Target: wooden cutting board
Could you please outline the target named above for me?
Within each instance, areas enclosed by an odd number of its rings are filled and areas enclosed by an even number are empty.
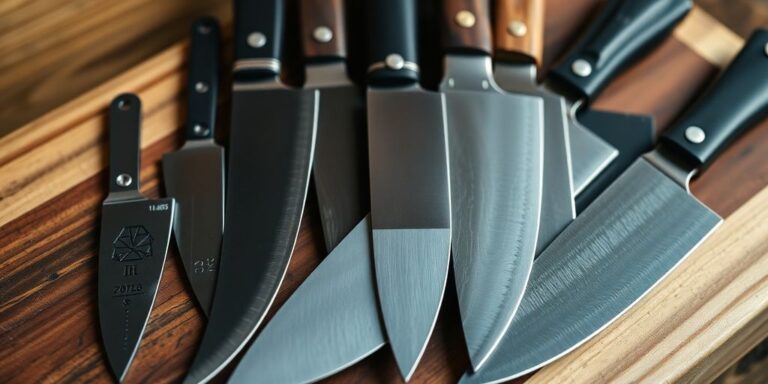
[[[179,148],[183,123],[186,43],[182,42],[0,140],[0,382],[109,382],[111,378],[100,343],[96,302],[96,259],[100,205],[106,195],[107,159],[105,115],[108,103],[118,92],[138,92],[144,104],[143,148],[141,178],[144,194],[160,196],[159,163],[162,154]],[[768,227],[768,189],[752,198],[768,184],[768,121],[738,140],[693,186],[693,193],[728,220],[717,234],[636,308],[592,342],[532,377],[535,382],[594,382],[602,379],[664,381],[676,378],[705,380],[720,372],[768,333]],[[654,115],[661,130],[680,112],[737,52],[743,42],[700,10],[695,10],[661,47],[610,86],[595,104],[599,108]],[[203,318],[191,298],[176,251],[171,247],[160,289],[144,338],[125,382],[178,382],[189,365],[202,332]],[[424,358],[411,382],[454,383],[469,364],[462,342],[455,292],[449,283],[442,313]],[[316,202],[310,197],[293,259],[272,314],[320,261],[322,248]],[[547,64],[564,49],[594,10],[598,0],[548,0]],[[396,382],[400,380],[389,350],[385,349],[326,381],[331,382]],[[227,126],[228,107],[225,99],[222,105],[220,126]],[[752,199],[743,209],[731,214]]]

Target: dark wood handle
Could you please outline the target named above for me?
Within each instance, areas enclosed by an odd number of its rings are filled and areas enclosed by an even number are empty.
[[[490,23],[489,0],[445,0],[444,5],[444,16],[445,20],[444,35],[445,46],[446,52],[480,52],[486,54],[491,54],[492,50],[492,43]]]
[[[345,29],[344,0],[302,0],[301,7],[302,37],[304,56],[309,61],[323,61],[346,58],[347,52]]]
[[[531,62],[540,65],[543,57],[544,21],[545,0],[497,0],[496,15],[495,45],[498,58],[505,61],[518,62]]]

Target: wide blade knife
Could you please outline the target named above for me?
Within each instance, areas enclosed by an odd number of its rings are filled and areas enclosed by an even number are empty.
[[[303,0],[300,5],[303,47],[306,64],[306,79],[305,88],[318,90],[321,95],[318,116],[317,140],[313,168],[313,178],[317,196],[326,249],[329,253],[346,236],[369,211],[368,174],[365,127],[365,104],[360,90],[348,78],[346,65],[347,49],[344,5],[342,0]]]
[[[284,2],[280,0],[235,0],[235,56],[225,224],[226,234],[223,240],[220,267],[209,320],[198,351],[186,378],[187,383],[206,382],[224,367],[242,348],[255,332],[273,301],[285,274],[297,237],[306,197],[314,149],[319,97],[316,90],[291,89],[280,81],[280,65],[284,20]]]
[[[169,195],[174,196],[177,202],[177,211],[174,224],[174,234],[187,277],[199,304],[205,314],[209,314],[217,274],[224,222],[224,149],[214,141],[215,117],[219,84],[219,26],[215,19],[206,17],[198,20],[192,25],[189,63],[186,141],[179,151],[163,155],[163,170],[165,187]]]
[[[98,270],[98,304],[100,328],[105,350],[111,369],[118,381],[122,382],[137,350],[153,305],[162,273],[170,237],[175,205],[173,198],[149,200],[139,192],[141,102],[137,96],[124,93],[113,100],[109,109],[109,193],[102,207]]]
[[[489,3],[481,1],[446,0],[443,5],[444,27],[445,72],[440,88],[445,96],[450,165],[453,267],[465,340],[473,367],[479,369],[495,348],[511,322],[526,286],[535,255],[541,210],[543,161],[543,101],[538,97],[506,93],[499,88],[493,78],[490,54],[492,50]]]
[[[626,311],[677,266],[721,223],[722,219],[690,194],[688,187],[691,179],[737,136],[768,115],[768,31],[763,30],[755,33],[723,75],[663,136],[655,149],[636,161],[545,250],[535,262],[530,284],[517,315],[497,351],[480,372],[465,374],[461,382],[472,383],[502,382],[530,372],[557,359],[590,339]]]
[[[395,358],[403,378],[407,381],[413,373],[423,353],[434,326],[441,304],[447,277],[450,258],[451,220],[447,149],[445,133],[445,101],[441,94],[423,90],[419,86],[419,68],[416,62],[416,0],[376,0],[366,3],[369,49],[367,106],[372,233],[376,278],[383,319]]]

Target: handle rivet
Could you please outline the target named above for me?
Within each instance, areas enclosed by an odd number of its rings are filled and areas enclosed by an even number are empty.
[[[121,174],[116,177],[116,182],[118,186],[125,187],[130,186],[132,183],[132,178],[130,175],[123,173],[125,174]]]
[[[507,26],[507,32],[511,35],[517,37],[523,37],[527,34],[528,28],[527,30],[527,26],[524,22],[517,20],[510,22]]]
[[[768,56],[768,43],[767,43],[764,48],[764,51],[767,56]]]
[[[195,91],[202,94],[207,92],[209,89],[209,87],[207,83],[200,81],[195,84]]]
[[[580,77],[587,77],[591,75],[592,71],[592,66],[587,60],[581,59],[577,59],[572,63],[571,69],[573,73]]]
[[[402,56],[398,54],[389,54],[385,59],[385,63],[388,68],[394,70],[400,70],[404,67],[405,63],[405,62]]]
[[[702,128],[695,126],[690,126],[685,131],[685,138],[690,142],[696,144],[700,144],[705,141],[706,137],[706,133]]]
[[[195,124],[193,127],[193,131],[195,135],[200,136],[206,136],[210,133],[208,127],[202,124]]]
[[[466,10],[462,10],[457,12],[455,18],[455,22],[460,26],[464,28],[470,28],[474,26],[476,22],[476,16],[471,12]]]
[[[263,33],[259,32],[253,32],[247,36],[247,44],[252,47],[255,48],[260,48],[265,46],[267,42],[267,38],[266,37]]]
[[[119,100],[117,105],[120,110],[123,111],[129,111],[131,108],[131,103],[130,101],[126,99],[121,99],[123,100]]]
[[[207,25],[202,24],[200,25],[199,25],[197,29],[199,34],[203,35],[206,35],[210,33],[211,29],[211,27]]]
[[[321,43],[325,43],[330,42],[333,38],[333,31],[329,27],[325,26],[320,26],[315,28],[313,32],[313,37],[317,42]]]

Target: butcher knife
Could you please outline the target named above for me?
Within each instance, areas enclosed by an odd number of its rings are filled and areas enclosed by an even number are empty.
[[[689,193],[689,181],[736,137],[768,115],[768,31],[757,31],[723,75],[663,136],[655,149],[636,161],[547,248],[535,262],[530,284],[517,315],[497,351],[480,372],[464,374],[462,383],[501,382],[526,374],[559,358],[590,339],[626,311],[685,259],[723,220]]]
[[[165,186],[168,194],[175,197],[177,204],[174,226],[174,234],[187,277],[199,304],[205,314],[209,313],[217,274],[224,222],[224,149],[214,142],[215,117],[219,84],[219,26],[214,18],[201,18],[192,25],[188,80],[188,100],[186,142],[179,151],[163,156],[163,170]]]
[[[366,3],[369,49],[367,105],[372,234],[376,279],[383,320],[394,356],[403,378],[408,381],[423,353],[434,326],[441,303],[446,283],[450,258],[451,230],[451,213],[445,119],[445,102],[442,94],[423,90],[419,85],[419,68],[417,64],[416,0],[373,0]]]
[[[139,192],[141,103],[137,95],[123,94],[114,99],[109,108],[109,194],[103,203],[100,235],[98,269],[98,302],[100,329],[107,358],[112,371],[119,382],[123,381],[137,350],[154,302],[162,273],[170,237],[175,207],[174,198],[149,200]]]
[[[542,192],[543,134],[543,101],[537,97],[505,93],[499,88],[493,78],[490,53],[492,48],[489,1],[446,0],[443,5],[444,25],[445,72],[440,88],[445,96],[450,168],[453,266],[465,341],[473,367],[478,370],[493,351],[511,322],[526,286],[535,254],[539,226]]]
[[[362,93],[348,78],[346,64],[347,51],[344,8],[343,0],[302,0],[300,6],[304,55],[306,59],[306,79],[305,88],[318,90],[321,95],[318,116],[317,139],[313,169],[313,177],[327,253],[333,250],[342,238],[348,234],[369,211],[368,174],[365,129],[364,101]]]
[[[281,82],[280,74],[284,19],[284,0],[235,0],[235,56],[225,224],[226,232],[223,241],[219,273],[208,323],[196,356],[185,379],[187,383],[206,382],[231,361],[255,332],[273,301],[285,274],[297,237],[306,197],[313,155],[317,118],[318,95],[316,90],[292,89]]]

